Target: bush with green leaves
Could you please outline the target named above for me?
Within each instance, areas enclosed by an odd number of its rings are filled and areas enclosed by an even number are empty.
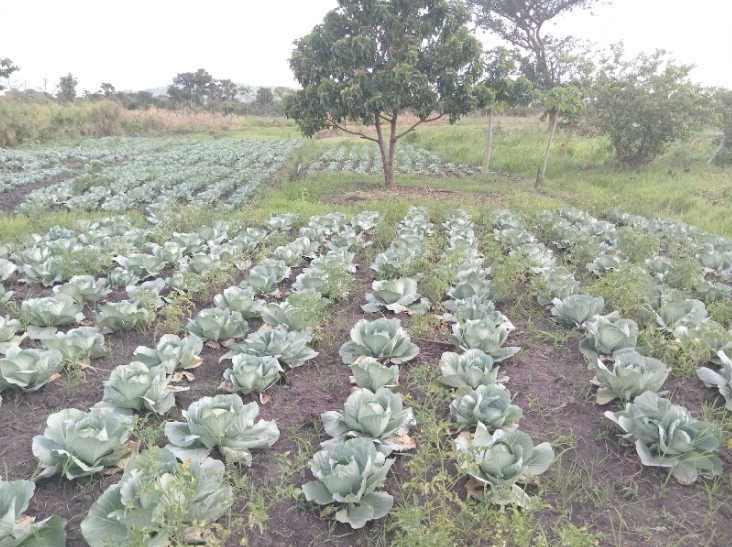
[[[128,413],[106,408],[93,408],[88,412],[72,408],[51,414],[47,420],[47,426],[43,435],[33,437],[32,450],[42,467],[39,477],[44,478],[60,474],[71,480],[101,472],[106,467],[114,466],[129,452],[126,443],[133,430],[133,419]]]
[[[222,357],[220,361],[232,360],[234,356],[242,353],[262,357],[267,356],[276,358],[282,364],[287,365],[290,369],[302,366],[308,361],[316,357],[319,354],[307,345],[312,341],[312,332],[308,330],[302,331],[288,331],[283,325],[275,328],[252,333],[242,342],[231,347],[231,351]]]
[[[145,409],[160,415],[164,414],[175,405],[174,393],[167,388],[171,378],[167,376],[165,367],[161,365],[150,367],[140,361],[135,361],[127,365],[120,365],[113,369],[109,379],[104,384],[103,402],[113,407],[138,411]]]
[[[190,461],[179,463],[171,452],[156,447],[134,456],[127,465],[119,482],[110,486],[91,507],[88,514],[81,524],[82,535],[90,547],[107,547],[113,545],[179,545],[188,544],[192,536],[210,537],[212,523],[227,513],[233,502],[232,489],[226,476],[224,464],[218,460]]]
[[[187,410],[182,412],[185,422],[168,422],[165,426],[165,433],[170,443],[166,448],[182,461],[188,460],[204,462],[212,448],[217,447],[222,455],[227,461],[250,466],[252,462],[251,450],[260,450],[269,448],[278,440],[280,433],[274,421],[256,420],[259,413],[259,406],[254,401],[245,405],[238,394],[205,397],[191,404]]]
[[[350,438],[365,438],[375,443],[378,451],[387,456],[392,452],[406,449],[405,438],[409,431],[416,424],[411,407],[404,409],[401,396],[382,386],[375,392],[365,389],[358,390],[351,394],[345,402],[343,411],[328,411],[321,415],[325,431],[332,439],[321,443],[322,447],[334,446]]]
[[[718,351],[717,357],[721,365],[720,370],[716,371],[706,367],[697,369],[697,376],[709,387],[716,387],[721,395],[725,398],[727,410],[732,411],[732,360],[722,351]]]
[[[375,491],[383,482],[394,461],[377,452],[373,443],[366,439],[354,438],[333,447],[317,452],[310,461],[311,471],[317,480],[302,484],[302,490],[307,500],[322,505],[335,505],[339,507],[335,515],[336,521],[348,524],[354,529],[362,528],[367,522],[384,517],[393,506],[393,497],[387,493]]]
[[[605,305],[604,299],[600,297],[594,297],[587,295],[575,294],[569,296],[562,300],[556,299],[552,302],[551,314],[555,317],[557,322],[564,325],[576,328],[581,329],[585,323],[602,312]]]
[[[518,426],[518,422],[523,415],[522,411],[518,406],[511,404],[512,399],[509,392],[502,385],[496,384],[480,385],[473,391],[463,391],[450,403],[450,413],[454,418],[459,429],[475,426],[479,423],[483,424],[490,432],[500,429],[514,429]]]
[[[21,304],[21,318],[30,325],[43,328],[54,327],[76,323],[83,320],[84,316],[82,312],[82,307],[76,304],[71,297],[65,294],[59,294],[51,297],[28,299]]]
[[[429,308],[429,301],[421,297],[417,290],[417,283],[414,279],[408,278],[402,278],[393,280],[374,281],[372,285],[373,293],[367,293],[365,297],[368,303],[361,306],[363,310],[369,313],[378,313],[387,310],[397,313],[419,311],[427,311]]]
[[[660,331],[669,333],[680,327],[684,327],[693,329],[708,320],[707,312],[704,303],[698,300],[692,299],[687,299],[681,301],[677,300],[669,302],[661,306],[657,311],[656,320]]]
[[[216,308],[209,308],[200,311],[198,315],[187,324],[187,331],[203,340],[220,341],[245,337],[248,329],[248,323],[244,320],[239,312],[232,311],[228,309]]]
[[[77,304],[94,303],[104,300],[111,292],[109,279],[104,278],[96,279],[92,276],[86,275],[84,276],[75,276],[70,279],[68,283],[54,287],[53,292],[57,294],[65,294],[73,298]]]
[[[598,358],[611,356],[616,352],[621,350],[634,349],[637,343],[639,330],[637,324],[631,320],[621,318],[617,311],[605,316],[597,316],[594,320],[585,322],[585,337],[580,341],[579,348],[589,362],[594,363]]]
[[[662,362],[656,359],[646,357],[634,350],[627,349],[614,352],[613,358],[614,362],[611,370],[600,358],[590,362],[588,369],[595,374],[594,384],[600,386],[597,395],[597,404],[606,404],[616,399],[627,401],[643,392],[650,391],[656,392],[660,390],[668,376],[670,369]]]
[[[167,374],[171,375],[177,370],[184,370],[196,368],[202,364],[202,360],[199,356],[203,348],[203,341],[198,337],[192,334],[183,339],[173,334],[165,334],[159,340],[155,349],[142,346],[136,348],[133,354],[137,360],[150,367],[161,365],[166,369]]]
[[[156,256],[138,253],[127,255],[127,257],[119,256],[114,259],[123,269],[133,274],[139,278],[144,279],[158,275],[167,265],[167,262]]]
[[[462,323],[454,323],[452,327],[452,333],[447,335],[448,339],[458,348],[464,351],[478,349],[491,356],[496,363],[507,359],[518,353],[522,349],[518,347],[502,347],[508,336],[508,330],[504,327],[497,327],[492,321],[480,320],[473,320]]]
[[[99,310],[96,315],[97,326],[105,331],[114,332],[123,332],[132,330],[143,326],[153,319],[153,314],[145,307],[136,302],[128,300],[124,300],[119,302],[103,304],[99,306]]]
[[[415,358],[419,352],[419,348],[411,342],[411,338],[402,327],[399,319],[389,319],[381,318],[373,321],[362,319],[357,322],[350,332],[351,340],[342,345],[339,351],[340,356],[345,364],[354,364],[359,357],[364,356],[382,360],[389,359],[392,363],[401,364],[409,361]]]
[[[358,387],[375,392],[382,387],[386,387],[390,388],[395,387],[398,383],[400,372],[399,365],[393,365],[389,367],[382,364],[376,359],[369,357],[360,357],[351,367],[353,377]]]
[[[224,289],[223,293],[214,297],[214,305],[219,308],[228,309],[234,312],[239,312],[243,319],[249,319],[260,315],[264,302],[256,299],[256,294],[255,290],[244,282],[239,286],[234,286]]]
[[[246,354],[241,354],[231,357],[231,367],[226,369],[223,374],[225,380],[231,383],[234,392],[246,395],[254,392],[262,393],[275,384],[280,378],[283,370],[276,358],[268,356],[257,356]]]
[[[530,436],[518,430],[508,430],[498,429],[492,435],[483,423],[478,423],[475,434],[463,433],[457,438],[456,443],[459,455],[459,468],[481,484],[490,487],[490,500],[499,505],[513,504],[526,508],[531,508],[531,500],[525,491],[516,483],[529,484],[539,475],[547,470],[554,460],[554,451],[549,443],[542,443],[535,446]]]
[[[638,396],[622,411],[615,413],[608,411],[604,415],[617,424],[624,432],[621,437],[635,444],[636,450],[643,465],[670,468],[673,476],[682,484],[690,484],[695,482],[699,475],[706,478],[712,478],[722,473],[722,462],[714,452],[721,445],[721,433],[716,425],[695,419],[684,407],[674,404],[655,393],[648,391]]]
[[[66,544],[66,536],[65,527],[67,521],[57,516],[50,517],[39,522],[32,518],[24,518],[23,514],[27,509],[35,489],[34,483],[26,480],[6,481],[0,479],[0,547],[59,547]]]
[[[440,359],[440,368],[443,375],[437,379],[440,383],[449,387],[460,389],[476,389],[482,385],[492,385],[506,383],[509,378],[500,372],[500,367],[494,366],[495,362],[493,358],[479,349],[471,349],[466,351],[461,355],[451,352],[444,352]]]
[[[26,392],[33,392],[41,388],[63,369],[63,362],[61,353],[55,350],[40,351],[33,349],[22,349],[12,346],[6,349],[4,358],[0,360],[0,392],[6,389],[18,388]]]

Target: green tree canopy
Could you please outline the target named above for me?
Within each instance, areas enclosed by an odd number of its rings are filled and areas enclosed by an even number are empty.
[[[78,81],[71,73],[61,77],[57,86],[57,98],[63,102],[71,102],[76,98]]]
[[[460,4],[446,0],[338,0],[339,7],[327,14],[323,23],[297,42],[290,64],[296,78],[303,88],[285,98],[287,116],[296,120],[305,135],[312,136],[322,129],[336,128],[376,143],[380,146],[387,188],[393,185],[394,158],[397,141],[423,123],[447,116],[453,122],[476,106],[473,88],[482,72],[481,45],[466,26],[470,19],[469,12]],[[406,128],[398,129],[399,116],[409,110],[418,120]],[[348,120],[375,127],[376,133],[345,127]]]
[[[2,80],[6,80],[14,73],[20,70],[20,67],[14,64],[11,59],[7,58],[0,58],[0,91],[4,90],[6,86],[2,84]]]

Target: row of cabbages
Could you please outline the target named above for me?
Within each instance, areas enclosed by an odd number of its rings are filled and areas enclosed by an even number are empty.
[[[157,142],[157,146],[142,144],[137,152],[122,146],[112,158],[105,157],[103,161],[88,161],[80,173],[55,185],[35,190],[27,195],[18,209],[23,212],[34,212],[54,206],[63,205],[70,209],[100,209],[113,213],[122,213],[139,203],[152,203],[151,216],[179,200],[186,201],[193,205],[201,206],[220,201],[221,196],[230,194],[222,206],[231,208],[241,204],[273,173],[280,169],[286,157],[302,143],[295,140],[264,141],[260,139],[226,140],[203,142],[190,139],[168,140]]]
[[[397,231],[397,236],[385,251],[377,255],[371,267],[372,274],[377,280],[392,279],[415,276],[420,272],[427,252],[425,238],[433,232],[433,225],[430,221],[429,212],[425,207],[412,207],[399,225]]]
[[[449,406],[458,430],[469,429],[459,435],[456,442],[460,457],[459,468],[484,487],[489,486],[491,500],[498,504],[514,504],[525,507],[530,505],[529,496],[517,483],[530,484],[550,466],[554,458],[553,450],[547,442],[535,447],[529,435],[518,430],[518,423],[523,414],[520,408],[512,403],[512,397],[504,385],[508,380],[497,364],[518,353],[519,347],[504,347],[508,334],[514,327],[506,317],[495,309],[494,301],[499,293],[488,276],[491,268],[483,268],[483,260],[471,217],[461,209],[450,214],[443,226],[447,229],[448,248],[440,263],[448,269],[453,282],[447,294],[449,299],[442,304],[449,312],[442,319],[452,322],[452,334],[447,336],[461,353],[445,352],[440,359],[441,383],[455,390],[455,398]]]
[[[394,452],[412,449],[414,444],[407,434],[416,423],[412,408],[404,408],[402,397],[391,389],[399,384],[400,365],[414,359],[420,351],[397,319],[380,318],[373,321],[362,319],[351,330],[351,340],[343,344],[339,353],[344,363],[351,366],[352,380],[356,385],[341,411],[326,411],[321,417],[325,431],[331,438],[320,445],[324,448],[315,454],[310,463],[312,472],[317,480],[304,484],[302,489],[308,502],[334,507],[336,520],[359,529],[369,521],[384,517],[393,506],[393,496],[379,490],[395,460],[388,457]],[[430,307],[417,293],[416,281],[407,278],[390,281],[374,281],[374,292],[367,295],[368,304],[362,306],[366,312],[422,313]],[[424,238],[433,230],[427,211],[421,208],[412,208],[400,224],[397,239],[410,238],[424,253]],[[384,264],[380,254],[372,268],[375,277],[379,275],[377,264]]]
[[[686,484],[694,482],[699,474],[708,478],[721,473],[721,462],[714,452],[721,442],[721,433],[715,425],[695,420],[687,410],[664,399],[658,393],[669,374],[669,369],[664,363],[641,354],[636,347],[639,329],[634,321],[620,317],[618,312],[602,315],[605,304],[603,299],[585,294],[570,269],[559,266],[559,260],[525,228],[519,219],[510,213],[502,211],[496,219],[497,238],[512,255],[524,257],[526,266],[540,276],[535,282],[539,289],[539,302],[550,309],[557,323],[583,330],[585,336],[580,343],[580,349],[587,360],[589,370],[595,374],[593,381],[599,388],[596,399],[599,404],[606,404],[616,399],[626,404],[626,410],[617,413],[607,412],[606,416],[618,424],[624,432],[623,438],[634,443],[643,465],[668,467],[679,482]],[[528,254],[526,248],[533,249]]]
[[[609,222],[600,221],[574,209],[563,209],[558,212],[563,219],[559,221],[548,212],[543,213],[541,223],[545,228],[554,222],[553,241],[560,248],[566,248],[573,256],[579,251],[573,234],[580,234],[579,239],[599,247],[601,254],[588,266],[598,277],[621,266],[638,278],[646,277],[649,290],[647,322],[653,323],[660,332],[683,343],[688,341],[708,352],[712,362],[721,367],[718,371],[707,368],[699,368],[697,374],[707,385],[717,387],[726,400],[728,409],[732,409],[732,333],[708,316],[706,305],[718,302],[729,302],[732,288],[718,280],[732,277],[732,241],[702,231],[682,223],[669,221],[650,222],[643,218],[615,213],[610,217],[635,230],[647,230],[659,236],[663,248],[669,250],[675,245],[698,262],[699,274],[696,282],[692,287],[677,285],[674,280],[678,277],[688,283],[688,276],[678,276],[678,270],[689,268],[685,261],[660,254],[646,259],[645,271],[625,265],[617,250],[617,239],[615,226]]]
[[[310,165],[309,171],[329,173],[342,172],[354,172],[360,174],[379,173],[383,172],[383,162],[380,151],[377,145],[360,144],[362,145],[347,145],[333,146],[327,149],[318,160]],[[455,176],[465,176],[478,173],[479,169],[471,166],[445,163],[436,155],[424,149],[419,149],[407,144],[399,144],[396,151],[395,160],[395,170],[406,174],[439,175],[449,174]]]

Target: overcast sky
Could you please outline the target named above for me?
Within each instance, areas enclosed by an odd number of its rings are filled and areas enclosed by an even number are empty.
[[[79,79],[79,90],[97,90],[102,82],[110,82],[121,90],[166,87],[175,73],[205,68],[215,77],[252,85],[295,86],[287,63],[294,41],[320,22],[327,11],[337,6],[336,0],[128,0],[122,3],[99,0],[0,0],[0,16],[3,22],[0,34],[0,58],[9,57],[23,69],[13,79],[32,88],[42,87],[45,77],[50,92],[60,76],[70,72]],[[623,39],[629,52],[662,48],[671,51],[680,62],[697,64],[692,78],[706,85],[732,87],[732,2],[728,0],[698,0],[692,3],[679,0],[614,0],[611,5],[597,7],[593,13],[574,13],[560,20],[549,30],[558,34],[570,33],[594,41],[601,47]]]

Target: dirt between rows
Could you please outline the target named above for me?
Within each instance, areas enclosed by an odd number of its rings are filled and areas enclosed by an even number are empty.
[[[622,545],[644,546],[693,545],[703,536],[704,519],[707,512],[705,482],[683,487],[668,479],[665,472],[642,467],[633,447],[622,446],[603,411],[617,406],[597,407],[588,395],[590,377],[578,348],[579,334],[572,336],[566,346],[537,341],[519,321],[507,343],[524,348],[519,355],[501,364],[510,378],[508,387],[524,413],[520,426],[537,442],[550,441],[559,432],[574,441],[546,474],[584,469],[580,486],[592,491],[613,493],[616,505],[605,507],[572,503],[570,522],[608,535],[601,545],[615,545],[612,534],[618,527],[618,514],[625,519]],[[317,424],[323,411],[341,409],[349,391],[349,371],[337,353],[342,343],[348,340],[351,327],[366,314],[359,308],[371,286],[367,259],[360,252],[355,261],[360,264],[351,296],[329,308],[329,320],[318,333],[317,358],[287,374],[286,380],[269,391],[272,400],[261,407],[261,418],[276,421],[282,435],[270,451],[255,453],[252,468],[246,472],[254,484],[266,489],[279,481],[279,462],[296,454],[299,445],[289,434],[307,434],[317,450]],[[32,394],[6,394],[1,412],[6,427],[0,428],[0,457],[10,479],[30,478],[38,466],[31,450],[32,436],[42,434],[48,414],[68,407],[87,409],[102,398],[103,384],[115,366],[132,362],[134,349],[141,345],[154,346],[155,323],[146,330],[111,335],[112,356],[97,360],[86,372],[86,381],[71,390],[60,380]],[[246,529],[247,541],[235,534],[225,546],[278,547],[302,547],[328,544],[345,547],[370,545],[369,528],[353,531],[347,525],[335,524],[329,536],[330,522],[290,498],[267,507],[268,519],[261,528]],[[86,546],[78,526],[100,494],[120,477],[102,475],[73,482],[57,477],[39,481],[27,514],[41,519],[56,514],[68,519],[68,547]],[[178,410],[201,398],[215,394],[224,370],[217,360],[228,350],[205,347],[202,353],[203,365],[193,371],[196,377],[189,391],[176,395]],[[693,379],[671,378],[667,384],[676,402],[684,405],[700,418],[702,402],[720,404],[718,395]],[[401,366],[403,380],[412,368],[438,364],[441,353],[452,349],[439,341],[417,341],[421,354],[410,363]],[[712,519],[721,535],[705,545],[724,547],[732,535],[732,515],[724,505]],[[383,487],[400,502],[398,484],[410,478],[399,455]],[[543,499],[548,505],[539,516],[548,525],[556,521],[557,513],[551,508],[562,503],[562,492],[550,488]],[[290,482],[295,488],[312,479],[308,468],[292,476]],[[548,332],[560,329],[544,315],[532,326]],[[694,534],[686,541],[674,522],[692,527]],[[728,474],[732,460],[730,449],[719,450]],[[436,410],[441,418],[449,418],[448,401]],[[295,269],[282,288],[286,293],[300,270]],[[498,309],[511,310],[516,301],[500,301]],[[190,315],[212,304],[200,301]],[[492,530],[485,530],[485,545],[491,545]],[[262,321],[250,321],[250,331],[257,330]],[[465,478],[456,485],[463,498]],[[635,483],[639,491],[634,496],[629,492]],[[115,292],[112,299],[125,297]],[[564,447],[554,447],[558,455]],[[401,318],[405,327],[410,319]]]

